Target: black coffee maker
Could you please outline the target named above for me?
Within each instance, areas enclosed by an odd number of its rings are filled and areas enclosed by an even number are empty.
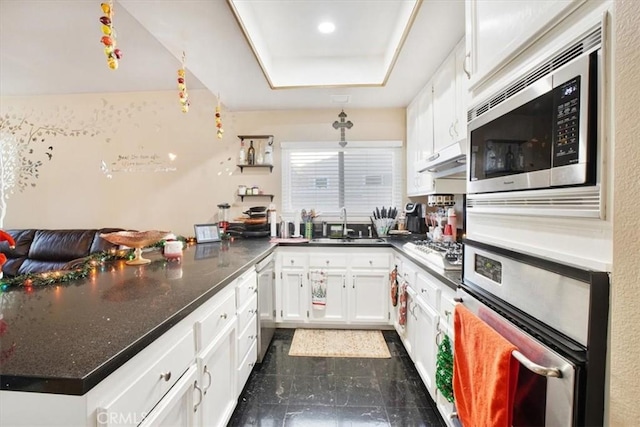
[[[424,217],[423,205],[419,203],[412,203],[410,202],[405,205],[406,223],[406,227],[411,233],[420,234],[425,234],[427,229]]]

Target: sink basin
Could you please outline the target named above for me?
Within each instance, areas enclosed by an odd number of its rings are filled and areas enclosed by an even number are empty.
[[[310,243],[323,244],[383,244],[387,242],[384,239],[380,238],[315,238],[310,240]]]

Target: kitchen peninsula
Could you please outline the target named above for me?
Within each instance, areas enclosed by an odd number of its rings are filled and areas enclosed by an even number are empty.
[[[2,314],[6,327],[1,342],[3,358],[0,368],[2,424],[13,425],[16,421],[34,424],[37,420],[22,409],[17,415],[15,408],[25,408],[25,402],[51,411],[46,424],[107,425],[138,423],[161,405],[158,400],[180,390],[180,383],[188,387],[173,410],[191,416],[199,416],[178,410],[180,405],[190,408],[217,393],[218,376],[208,396],[200,396],[199,391],[212,385],[212,379],[207,377],[207,343],[226,337],[213,347],[229,344],[231,359],[226,366],[238,366],[240,355],[236,355],[236,339],[240,348],[243,327],[235,325],[236,314],[240,324],[244,315],[235,309],[244,305],[237,300],[243,291],[255,301],[255,264],[277,250],[277,245],[262,239],[247,239],[190,246],[186,249],[181,263],[166,261],[158,252],[145,254],[153,263],[140,267],[127,266],[122,262],[109,263],[99,273],[72,284],[29,289],[15,289],[2,293]],[[165,385],[153,402],[125,404],[146,372],[150,373],[151,388]],[[229,378],[235,385],[231,391],[217,397],[227,405],[215,409],[229,414],[246,379],[239,370]],[[376,247],[385,254],[412,257],[402,251],[402,241],[390,241]],[[438,277],[451,289],[459,279],[454,272]],[[193,367],[162,370],[162,363],[171,363],[181,360]],[[130,419],[109,419],[102,411],[115,412]],[[247,377],[253,366],[252,361],[245,369]],[[319,248],[327,244],[305,244]],[[201,362],[194,363],[194,340],[196,359]],[[214,410],[203,406],[204,412]]]

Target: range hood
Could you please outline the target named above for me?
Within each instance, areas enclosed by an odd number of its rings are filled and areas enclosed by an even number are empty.
[[[466,153],[467,149],[466,138],[454,143],[431,155],[427,159],[416,161],[415,166],[416,172],[430,172],[434,178],[453,178],[466,179]]]

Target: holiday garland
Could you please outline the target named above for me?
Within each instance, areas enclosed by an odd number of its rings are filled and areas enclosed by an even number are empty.
[[[450,340],[446,334],[444,334],[444,338],[438,347],[436,366],[436,384],[437,388],[449,403],[454,401],[452,381],[453,377],[453,357]]]
[[[112,249],[105,251],[95,253],[84,258],[71,270],[59,270],[36,273],[30,273],[7,278],[0,279],[0,290],[5,291],[12,287],[23,287],[27,289],[52,285],[62,283],[66,283],[85,278],[96,271],[108,262],[118,260],[129,260],[134,258],[134,249],[118,250]],[[162,248],[165,243],[164,239],[154,244],[146,247],[148,248]],[[183,248],[187,240],[182,236],[178,236],[177,239],[183,242]]]
[[[218,94],[218,101],[217,105],[215,109],[215,120],[217,131],[216,131],[218,139],[222,139],[224,131],[222,127],[221,106],[220,100],[220,96]]]

